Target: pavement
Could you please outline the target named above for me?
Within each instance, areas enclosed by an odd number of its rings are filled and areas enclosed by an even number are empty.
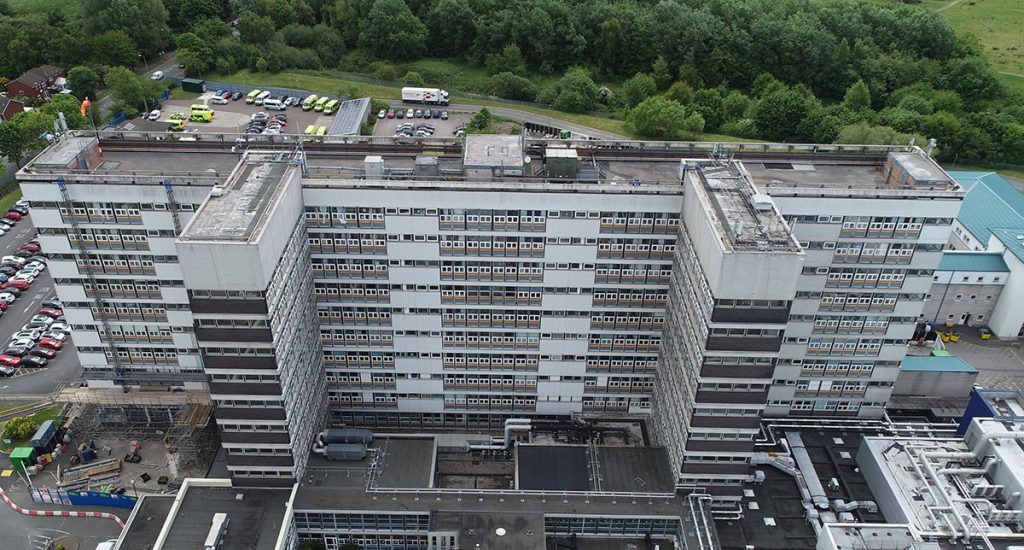
[[[65,346],[46,367],[38,369],[20,368],[9,378],[0,377],[0,401],[6,398],[34,400],[46,397],[61,385],[81,382],[81,367],[73,344],[69,338]],[[54,283],[47,269],[32,284],[0,317],[0,345],[5,345],[8,337],[22,328],[40,309],[42,301],[55,296]],[[32,238],[36,233],[30,215],[18,222],[12,231],[0,237],[0,256],[13,254],[19,246]]]
[[[376,111],[370,115],[375,122],[373,136],[394,136],[398,127],[405,123],[412,123],[413,125],[428,124],[435,128],[435,132],[432,137],[445,138],[454,137],[453,130],[460,125],[465,126],[474,114],[470,112],[458,112],[445,108],[440,108],[449,112],[449,120],[433,119],[396,119],[378,119]]]
[[[252,113],[265,112],[271,115],[279,113],[275,111],[267,111],[261,106],[248,104],[242,99],[219,105],[209,103],[214,91],[210,91],[195,99],[170,99],[162,102],[162,115],[159,121],[149,121],[141,117],[130,120],[132,130],[151,132],[166,132],[171,122],[170,115],[177,113],[189,114],[191,104],[208,104],[215,113],[212,121],[207,123],[185,121],[186,132],[196,129],[203,132],[241,132],[247,127]],[[299,107],[292,106],[281,112],[287,116],[288,122],[284,129],[285,134],[302,134],[309,125],[330,127],[333,117],[314,111],[304,111]]]
[[[978,337],[976,329],[965,327],[955,328],[960,335],[959,342],[945,342],[946,349],[952,354],[961,358],[979,371],[977,384],[989,388],[1002,388],[1024,390],[1024,349],[1022,349],[1020,340],[1015,338],[983,341]]]

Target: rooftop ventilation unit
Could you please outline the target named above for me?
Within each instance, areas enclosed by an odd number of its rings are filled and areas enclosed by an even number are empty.
[[[223,537],[227,530],[230,521],[225,513],[214,513],[212,523],[208,535],[204,544],[204,550],[215,550],[220,546]]]

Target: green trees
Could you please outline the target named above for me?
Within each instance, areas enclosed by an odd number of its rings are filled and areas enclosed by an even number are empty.
[[[365,20],[358,42],[359,46],[375,57],[390,60],[407,60],[420,58],[426,52],[426,27],[410,10],[407,4],[402,0],[375,0]]]
[[[574,69],[569,71],[552,87],[544,91],[538,99],[542,102],[552,104],[555,108],[566,112],[581,113],[591,111],[595,106],[598,94],[598,88],[585,70]]]
[[[638,73],[623,84],[622,89],[622,96],[624,104],[628,108],[633,108],[656,92],[658,87],[654,78],[647,74],[643,73]]]
[[[696,139],[704,129],[704,119],[696,112],[687,114],[684,108],[678,102],[660,97],[651,97],[643,101],[630,111],[627,119],[631,126],[639,133],[650,138],[671,140],[680,138],[691,139]]]
[[[254,13],[249,13],[239,18],[237,27],[242,41],[247,43],[256,44],[264,44],[273,38],[276,28],[273,20],[268,17],[261,16]]]
[[[4,437],[11,439],[22,439],[31,437],[39,426],[28,417],[14,417],[7,421],[4,430]]]
[[[92,34],[97,34],[114,30],[124,31],[132,40],[143,55],[149,57],[162,50],[168,42],[169,34],[168,12],[160,0],[82,0],[82,16],[86,31]]]
[[[467,125],[468,129],[475,131],[486,131],[490,126],[493,121],[492,113],[485,107],[479,110],[471,119]]]
[[[127,68],[121,67],[115,67],[108,70],[104,77],[104,82],[111,94],[115,102],[115,110],[123,109],[126,113],[139,112],[149,109],[158,93],[159,84],[150,80],[140,78]]]
[[[111,30],[92,37],[89,46],[91,51],[90,60],[93,64],[109,66],[134,66],[141,62],[140,54],[132,38],[124,30]]]
[[[521,50],[516,44],[508,44],[498,53],[487,55],[484,64],[490,74],[506,73],[506,72],[518,75],[525,75],[527,70],[526,64],[523,58]]]
[[[760,135],[767,139],[775,141],[787,141],[798,140],[799,134],[797,130],[802,120],[807,116],[811,109],[811,102],[805,93],[791,89],[782,89],[765,94],[758,102],[753,111],[753,119]]]
[[[843,101],[843,106],[850,111],[859,114],[865,114],[870,112],[872,108],[870,90],[863,80],[859,80],[846,90]]]
[[[84,66],[77,66],[70,69],[67,74],[68,86],[79,99],[87,97],[93,97],[95,94],[95,90],[100,81],[96,72],[89,68]]]
[[[507,99],[526,101],[532,101],[536,99],[537,93],[537,87],[529,80],[523,77],[518,76],[509,72],[504,72],[493,76],[487,81],[483,87],[482,91],[487,94]]]
[[[462,56],[466,55],[475,35],[475,29],[473,22],[476,16],[467,0],[439,0],[430,13],[427,19],[426,24],[429,31],[429,39],[430,51],[436,55],[449,56]]]

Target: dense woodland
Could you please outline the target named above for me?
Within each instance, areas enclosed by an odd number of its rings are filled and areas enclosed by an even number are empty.
[[[3,16],[0,20],[0,75],[10,78],[42,62],[77,68],[70,78],[77,95],[92,93],[114,67],[139,65],[139,60],[173,47],[191,75],[228,74],[242,68],[263,72],[297,69],[358,72],[388,80],[435,84],[445,75],[407,74],[397,68],[421,58],[445,58],[484,68],[491,76],[481,83],[452,89],[544,103],[567,112],[603,111],[626,119],[638,134],[660,138],[698,138],[702,131],[775,141],[900,143],[912,138],[937,138],[942,159],[963,162],[1024,163],[1024,100],[1009,95],[970,37],[958,37],[941,15],[915,6],[844,0],[338,0],[84,0],[81,14],[58,11],[35,16]]]

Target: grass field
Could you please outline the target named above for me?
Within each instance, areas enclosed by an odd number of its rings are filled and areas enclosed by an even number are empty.
[[[228,75],[210,75],[207,80],[251,85],[278,86],[305,90],[315,93],[333,93],[352,90],[359,96],[367,96],[379,99],[400,99],[400,87],[354,81],[330,75],[326,72],[285,71],[275,74],[257,73],[244,70]],[[515,109],[561,120],[625,136],[634,136],[623,120],[580,114],[566,113],[550,109],[472,98],[460,98],[457,93],[453,93],[451,102]],[[753,141],[745,139],[716,134],[704,134],[701,139],[707,141]]]
[[[15,14],[40,13],[46,13],[55,8],[59,8],[64,14],[77,14],[81,4],[79,0],[9,0],[8,2]]]
[[[0,213],[4,213],[8,211],[16,202],[22,198],[22,192],[20,187],[11,193],[1,198],[0,199]]]
[[[995,69],[1000,72],[1003,80],[1009,89],[1024,92],[1024,7],[1020,0],[924,0],[920,6],[938,11],[949,21],[958,32],[971,34],[978,40]]]

